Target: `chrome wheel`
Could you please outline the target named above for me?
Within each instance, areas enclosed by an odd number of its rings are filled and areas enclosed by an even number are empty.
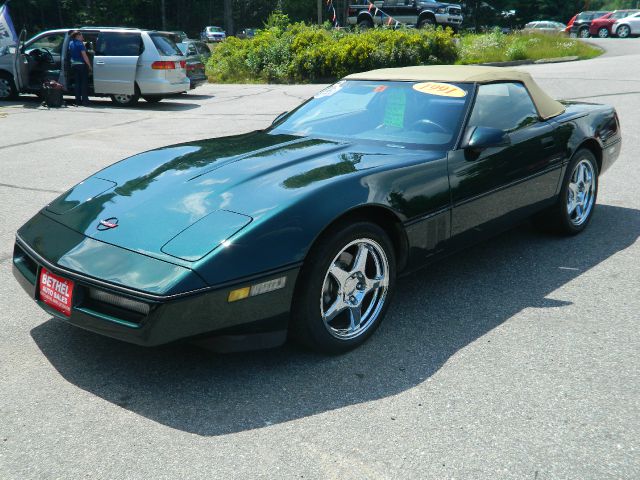
[[[571,223],[575,226],[580,226],[588,219],[594,204],[597,180],[592,163],[587,160],[581,160],[575,167],[570,178],[567,191],[567,212]]]
[[[350,242],[336,255],[324,277],[320,300],[321,317],[327,330],[332,336],[341,340],[353,339],[365,333],[375,322],[382,310],[387,296],[389,281],[389,263],[384,250],[378,243],[370,239],[362,238]]]
[[[626,38],[630,36],[630,30],[629,26],[625,25],[623,25],[618,28],[617,33],[618,37],[622,38]]]

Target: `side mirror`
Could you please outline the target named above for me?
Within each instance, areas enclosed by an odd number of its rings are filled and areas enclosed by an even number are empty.
[[[462,149],[469,150],[480,151],[488,148],[503,147],[511,145],[510,137],[507,132],[499,129],[487,127],[471,127],[467,132],[462,143]]]
[[[272,125],[274,125],[276,124],[290,112],[286,111],[280,114],[273,120]]]

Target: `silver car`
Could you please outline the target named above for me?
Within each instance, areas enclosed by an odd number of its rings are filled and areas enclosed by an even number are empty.
[[[620,38],[628,38],[635,35],[640,35],[640,12],[619,20],[615,22],[611,28],[611,34],[617,36]]]
[[[559,22],[551,21],[534,21],[526,24],[523,30],[524,33],[533,33],[556,34],[561,34],[566,30],[566,25]]]
[[[208,26],[200,33],[201,40],[207,42],[221,42],[226,39],[226,33],[221,27],[215,26]]]
[[[122,28],[83,28],[78,30],[83,34],[89,58],[94,66],[89,79],[89,94],[95,96],[110,96],[115,105],[128,106],[136,104],[141,97],[150,102],[156,102],[169,95],[185,92],[191,87],[186,74],[186,61],[182,53],[171,39],[161,32]],[[55,80],[62,84],[67,92],[73,92],[73,81],[68,54],[71,28],[43,32],[25,42],[19,48],[9,47],[0,52],[0,100],[16,96],[20,93],[31,93],[40,94],[44,81]]]

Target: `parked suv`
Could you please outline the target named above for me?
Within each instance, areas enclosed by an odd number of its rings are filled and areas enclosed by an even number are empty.
[[[640,10],[616,10],[600,18],[594,19],[591,23],[589,30],[590,36],[596,36],[600,38],[606,38],[612,35],[611,29],[614,23],[618,20],[623,19],[640,11]]]
[[[93,71],[89,78],[89,93],[93,96],[109,96],[117,106],[130,106],[136,104],[141,97],[150,102],[156,102],[168,95],[189,91],[190,82],[186,75],[186,59],[172,40],[161,32],[122,28],[85,28],[78,29],[83,35],[89,58],[93,66]],[[68,46],[72,29],[61,29],[43,32],[20,44],[19,48],[9,47],[0,52],[0,79],[8,88],[0,88],[0,98],[16,97],[20,93],[41,93],[43,82],[54,79],[62,84],[67,93],[73,92],[74,81],[68,54]]]
[[[387,15],[392,17],[397,21],[406,25],[412,25],[418,28],[429,26],[451,27],[454,31],[458,30],[463,20],[461,5],[438,2],[434,0],[375,0],[374,5]],[[348,11],[348,23],[364,29],[384,24],[388,17],[383,18],[381,14],[375,15],[375,11],[366,0],[360,0],[349,6]]]
[[[589,31],[591,23],[593,20],[601,17],[610,12],[606,11],[586,11],[578,14],[573,23],[570,30],[570,36],[573,37],[585,38],[589,38],[590,34]]]
[[[216,43],[224,41],[226,38],[226,33],[221,27],[215,26],[208,26],[201,32],[200,36],[201,40],[207,42],[216,42]]]

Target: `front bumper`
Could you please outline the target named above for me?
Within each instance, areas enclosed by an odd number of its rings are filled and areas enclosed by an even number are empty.
[[[216,337],[219,341],[213,346],[218,350],[230,350],[225,345],[231,342],[234,350],[247,348],[238,345],[239,339],[251,342],[255,336],[259,347],[276,346],[285,342],[289,318],[289,312],[299,267],[292,268],[217,288],[208,288],[179,295],[163,296],[137,292],[87,276],[52,263],[38,255],[26,242],[18,237],[14,248],[12,271],[17,281],[32,299],[49,314],[73,325],[96,333],[127,342],[145,346],[155,346],[185,339]],[[70,317],[66,316],[41,301],[39,295],[38,280],[43,267],[57,275],[72,280],[75,284]],[[229,292],[237,288],[283,277],[287,278],[284,288],[231,303],[227,301]],[[149,305],[149,314],[141,314],[98,301],[89,294],[91,288]]]
[[[435,14],[437,24],[443,26],[459,27],[462,24],[463,18],[462,16],[453,15],[446,13],[442,14]]]

